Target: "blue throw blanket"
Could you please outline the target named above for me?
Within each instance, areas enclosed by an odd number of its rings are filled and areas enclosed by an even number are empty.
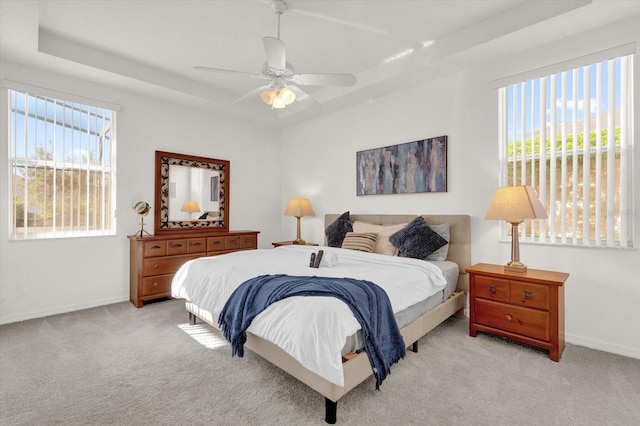
[[[383,289],[369,281],[346,278],[332,278],[309,276],[263,275],[246,281],[237,288],[226,303],[219,316],[218,323],[225,337],[232,345],[232,355],[243,356],[243,346],[246,341],[246,331],[253,319],[271,304],[285,298],[295,296],[329,296],[338,298],[348,305],[361,326],[365,349],[375,375],[377,389],[389,373],[391,365],[405,356],[405,344],[396,322],[388,296]]]

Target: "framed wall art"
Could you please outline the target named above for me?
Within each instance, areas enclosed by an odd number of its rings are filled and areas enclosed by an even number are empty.
[[[356,152],[357,184],[357,195],[397,194],[404,193],[447,192],[447,135],[432,138],[379,148]]]

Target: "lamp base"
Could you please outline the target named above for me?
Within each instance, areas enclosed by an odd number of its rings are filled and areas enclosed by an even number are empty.
[[[299,238],[297,239],[292,241],[292,244],[297,245],[305,245],[306,243],[306,241]]]
[[[508,264],[504,266],[504,270],[506,271],[523,273],[527,271],[527,267],[526,265],[519,262],[513,262],[513,261],[508,263]]]

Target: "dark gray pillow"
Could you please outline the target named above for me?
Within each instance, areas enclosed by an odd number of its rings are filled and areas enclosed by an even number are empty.
[[[349,210],[339,217],[325,229],[325,234],[327,238],[327,242],[328,246],[333,247],[341,247],[343,241],[348,231],[352,233],[353,229],[351,222],[350,223]]]
[[[427,225],[423,217],[418,216],[404,228],[391,235],[389,239],[392,244],[399,249],[399,256],[423,259],[430,254],[449,243]]]

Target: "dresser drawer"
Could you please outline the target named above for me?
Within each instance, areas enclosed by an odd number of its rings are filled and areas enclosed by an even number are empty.
[[[167,241],[148,241],[143,243],[143,256],[146,257],[165,256],[167,253]]]
[[[226,237],[223,236],[219,237],[208,237],[207,240],[207,251],[213,251],[224,250],[225,248],[225,238]]]
[[[197,238],[193,239],[189,239],[187,242],[187,252],[190,253],[201,253],[206,251],[207,247],[207,243],[206,238]]]
[[[143,265],[142,275],[146,277],[165,274],[170,274],[176,272],[182,264],[189,260],[199,257],[199,255],[190,255],[186,256],[179,256],[160,258],[157,259],[153,258],[144,260]]]
[[[511,288],[510,293],[510,303],[533,308],[548,310],[549,308],[549,287],[547,286],[515,281],[510,281]]]
[[[509,280],[483,276],[475,276],[475,285],[476,297],[507,302],[509,299],[509,293],[510,289]]]
[[[242,236],[236,237],[240,240],[239,243],[239,248],[257,248],[257,237],[254,235],[244,235],[246,236]]]
[[[477,323],[533,338],[538,340],[549,341],[549,316],[548,312],[514,306],[488,300],[475,299],[475,319]]]
[[[142,297],[146,296],[161,293],[165,293],[170,292],[173,274],[163,275],[152,277],[147,278],[143,278],[142,283]]]
[[[187,239],[180,239],[178,240],[167,240],[167,255],[172,255],[187,254]]]

